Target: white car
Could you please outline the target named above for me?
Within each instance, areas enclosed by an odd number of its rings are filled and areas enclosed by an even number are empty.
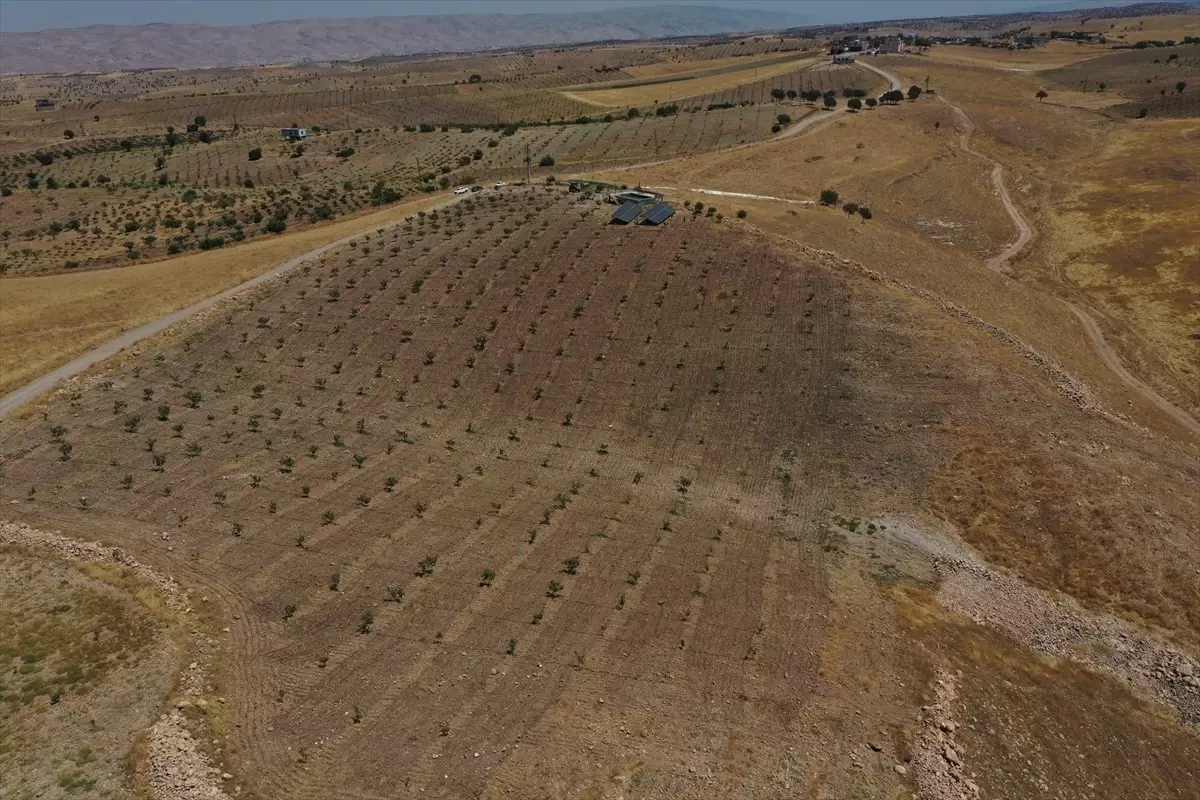
[[[494,188],[501,188],[507,185],[508,184],[504,181],[499,181],[494,184]]]
[[[454,189],[454,194],[459,195],[465,194],[470,191],[469,187],[463,186]]]

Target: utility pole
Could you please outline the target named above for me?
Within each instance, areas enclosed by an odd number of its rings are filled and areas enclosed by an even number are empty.
[[[526,184],[531,186],[531,157],[529,145],[527,142],[525,148],[525,158],[524,158],[526,169]]]
[[[414,159],[416,163],[417,171],[417,182],[420,182],[422,173],[418,156],[414,152]]]

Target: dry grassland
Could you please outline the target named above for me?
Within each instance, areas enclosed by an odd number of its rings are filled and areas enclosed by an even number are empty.
[[[6,798],[100,796],[132,796],[136,785],[128,768],[142,731],[152,723],[178,669],[177,655],[163,619],[133,597],[139,589],[116,570],[104,571],[70,564],[10,547],[0,546],[0,743],[0,794]]]
[[[933,86],[963,108],[979,128],[971,145],[1006,165],[1008,185],[1017,203],[1031,216],[1039,232],[1029,250],[1011,266],[1016,276],[1110,315],[1108,331],[1125,364],[1171,401],[1195,412],[1195,354],[1189,339],[1190,299],[1184,296],[1196,225],[1186,210],[1194,204],[1195,149],[1189,122],[1117,121],[1086,109],[1040,103],[1034,96],[1041,85],[1030,76],[964,67],[931,67],[928,62],[902,59],[895,68],[907,80],[930,74]],[[1126,236],[1127,229],[1102,229],[1082,218],[1089,212],[1074,199],[1094,194],[1097,214],[1128,215],[1128,223],[1148,237]],[[1103,250],[1099,262],[1112,258],[1138,265],[1136,282],[1116,277],[1111,269],[1088,266],[1088,253]],[[1084,282],[1097,294],[1075,294]],[[1157,253],[1145,249],[1147,242],[1157,242]],[[1104,156],[1122,152],[1125,160]],[[1139,318],[1137,310],[1147,310],[1147,319]],[[1130,207],[1129,192],[1139,200]],[[1093,167],[1099,158],[1107,167]],[[1076,278],[1064,279],[1074,269]]]
[[[422,199],[301,231],[287,236],[260,240],[236,247],[189,254],[177,258],[118,269],[28,278],[7,278],[0,281],[0,391],[9,391],[128,329],[187,306],[251,278],[287,260],[334,241],[388,225],[445,200],[441,197]]]
[[[1111,52],[1105,45],[1084,44],[1055,40],[1032,49],[1009,50],[1005,48],[990,48],[959,45],[947,45],[932,48],[919,59],[933,63],[968,65],[991,68],[1003,71],[1030,72],[1066,66],[1095,58]],[[888,64],[893,59],[885,58],[881,63]]]
[[[1116,126],[1098,155],[1080,161],[1064,172],[1055,213],[1044,218],[1047,229],[1044,244],[1032,255],[1029,267],[1074,289],[1109,322],[1110,340],[1139,373],[1162,376],[1176,391],[1175,398],[1194,415],[1200,412],[1200,360],[1192,334],[1200,330],[1200,228],[1197,221],[1200,192],[1200,124],[1193,120],[1146,120]]]
[[[786,74],[818,62],[818,59],[802,57],[761,67],[748,66],[744,69],[723,71],[718,74],[681,79],[677,76],[666,82],[605,89],[601,87],[561,92],[568,98],[601,107],[616,108],[651,105],[676,99],[724,91],[742,85]]]
[[[782,60],[780,54],[765,54],[761,56],[734,56],[704,60],[665,61],[651,64],[636,65],[622,68],[623,72],[637,79],[642,79],[680,76],[690,74],[702,75],[711,71],[740,66],[749,67]],[[794,57],[786,57],[790,62]]]
[[[1056,658],[986,615],[950,614],[937,572],[968,546],[1012,581],[1124,621],[1200,658],[1200,440],[1166,418],[1097,356],[1062,297],[1094,310],[1127,367],[1193,413],[1200,411],[1196,343],[1200,126],[1193,120],[1120,120],[1103,113],[1115,96],[1054,90],[1040,103],[1033,71],[1093,57],[1093,49],[1058,42],[1030,52],[943,47],[878,63],[932,92],[913,103],[837,115],[793,138],[714,152],[760,135],[791,103],[568,126],[412,135],[427,166],[486,148],[476,175],[497,175],[529,146],[571,172],[664,189],[679,213],[661,228],[612,226],[599,198],[549,185],[489,191],[380,232],[445,194],[243,245],[123,269],[0,281],[0,389],[9,388],[96,342],[334,240],[356,238],[171,335],[155,338],[27,414],[0,423],[0,503],[15,519],[122,548],[205,593],[229,627],[213,641],[219,667],[203,691],[217,711],[186,713],[244,797],[296,800],[489,797],[498,800],[759,800],[774,796],[1111,800],[1188,796],[1197,779],[1200,685],[1164,663],[1180,702],[1169,706],[1069,649]],[[77,598],[140,637],[134,667],[163,663],[131,610],[97,603],[61,565],[31,567],[24,554],[1,553],[0,610],[61,645],[0,680],[4,699],[33,685],[38,717],[0,705],[0,795],[13,774],[23,790],[124,789],[115,758],[142,717],[132,712],[97,747],[78,715],[64,716],[35,682],[79,654],[81,617],[43,613]],[[775,68],[837,87],[837,73],[777,64],[771,39],[675,53],[618,49],[426,62],[413,80],[480,72],[530,81],[454,89],[482,112],[509,96],[528,114],[598,96],[615,108],[733,88],[770,91],[762,72]],[[963,150],[964,123],[938,95],[962,107],[977,127],[970,146],[1003,164],[1007,189],[1037,232],[1032,245],[1002,271],[986,265],[1016,234],[990,181],[991,164]],[[361,153],[325,182],[400,180],[396,130],[353,134]],[[644,79],[640,86],[560,90],[602,67]],[[813,202],[825,187],[874,211],[869,222]],[[51,769],[38,724],[64,722]],[[97,704],[121,700],[114,674],[98,672]],[[143,670],[140,699],[150,715],[161,684]],[[358,72],[320,77],[336,92]],[[1116,652],[1129,643],[1114,635],[1092,645]]]
[[[665,164],[605,173],[607,179],[632,185],[690,187],[766,195],[801,201],[816,201],[824,188],[837,189],[842,200],[867,205],[888,224],[917,231],[936,241],[956,246],[983,259],[1001,248],[1011,234],[1011,223],[995,198],[987,178],[988,165],[958,148],[953,115],[945,105],[928,100],[842,115],[800,136],[742,149],[674,160]],[[729,214],[740,199],[715,197],[709,199]]]
[[[1187,36],[1197,36],[1200,32],[1200,14],[1188,13],[1113,19],[1096,18],[1066,22],[1057,22],[1052,25],[1034,24],[1033,31],[1037,33],[1047,33],[1050,29],[1087,31],[1104,33],[1109,40],[1132,44],[1142,40],[1171,40],[1180,41]]]
[[[1156,706],[1133,694],[1126,685],[1066,660],[1048,658],[1016,645],[1009,637],[971,623],[966,617],[947,613],[927,591],[903,585],[892,594],[897,601],[897,621],[904,640],[913,639],[920,645],[911,649],[912,669],[927,676],[928,686],[935,683],[938,673],[956,676],[959,700],[946,710],[957,720],[955,742],[967,761],[982,796],[1024,798],[1041,796],[1056,784],[1062,797],[1120,800],[1136,797],[1187,797],[1200,753],[1196,737]],[[933,704],[938,698],[928,688],[920,702]]]

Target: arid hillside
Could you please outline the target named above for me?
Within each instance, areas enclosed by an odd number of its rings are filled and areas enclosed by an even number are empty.
[[[1200,800],[1200,304],[1196,14],[1150,7],[959,19],[951,37],[917,37],[898,54],[895,23],[832,31],[593,44],[367,61],[0,77],[0,691],[0,798],[140,797],[150,800],[779,800],[1130,800]],[[631,187],[656,193],[639,208],[618,205]],[[662,201],[674,211],[657,225],[637,221]],[[854,45],[854,63],[836,63],[828,49]]]
[[[1069,756],[1038,706],[1011,707],[1000,684],[971,677],[1001,660],[1012,692],[1044,693],[1093,752],[1086,774],[1114,799],[1149,781],[1165,789],[1187,786],[1200,744],[1159,713],[1196,714],[1200,690],[1167,681],[1121,685],[1122,663],[1083,673],[1084,656],[1052,668],[1039,633],[988,628],[1003,596],[928,573],[948,569],[946,525],[1010,570],[1022,592],[1064,591],[1085,604],[1065,617],[1116,611],[1162,632],[1143,652],[1184,670],[1196,633],[1195,575],[1175,567],[1195,546],[1196,463],[1060,395],[1024,354],[934,305],[884,289],[861,271],[814,251],[786,254],[753,229],[692,214],[659,228],[607,226],[607,206],[554,187],[489,193],[332,252],[193,324],[184,338],[146,346],[103,379],[80,382],[34,418],[4,423],[4,501],[11,515],[37,526],[117,543],[201,590],[226,625],[205,687],[183,692],[180,715],[210,732],[209,757],[255,797],[612,797],[758,797],[774,780],[816,782],[829,797],[914,793],[938,777],[927,760],[942,757],[917,708],[938,700],[959,720],[993,716],[1019,745],[1016,752],[957,736],[965,765],[944,780],[977,784],[991,797],[1022,798]],[[928,593],[942,581],[959,588],[943,602],[971,607],[985,627],[966,630]],[[1130,747],[1146,757],[1122,775],[1105,768]],[[1136,545],[1149,524],[1161,541],[1153,552]],[[1107,735],[1118,716],[1126,739]],[[1038,533],[1025,525],[1033,501]],[[1037,755],[1036,771],[1015,766]]]

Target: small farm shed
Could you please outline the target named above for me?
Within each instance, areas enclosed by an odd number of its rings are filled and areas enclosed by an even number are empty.
[[[307,137],[308,133],[307,129],[300,127],[288,127],[281,130],[281,137],[286,140],[291,141],[298,141]]]
[[[661,195],[656,193],[639,190],[623,190],[610,193],[607,198],[609,202],[619,205],[630,201],[638,203],[643,203],[655,201],[661,199]]]
[[[847,64],[854,63],[855,59],[854,54],[847,52],[835,54],[832,59],[832,63],[839,64]]]

